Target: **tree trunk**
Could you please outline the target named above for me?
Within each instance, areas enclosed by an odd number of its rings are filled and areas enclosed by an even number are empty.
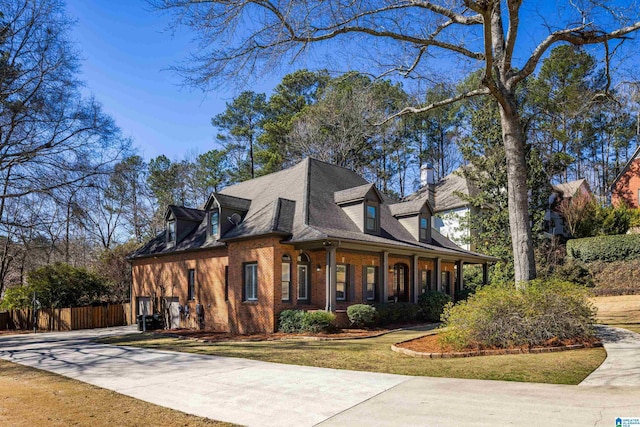
[[[525,149],[525,141],[517,110],[507,111],[500,105],[502,133],[507,165],[509,222],[512,241],[516,285],[536,278],[535,262],[528,207],[527,168]]]

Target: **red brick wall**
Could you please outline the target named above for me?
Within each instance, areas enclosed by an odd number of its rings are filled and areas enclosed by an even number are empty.
[[[163,256],[133,260],[132,265],[133,284],[132,289],[132,303],[136,304],[136,297],[141,296],[152,297],[152,303],[156,304],[154,311],[158,310],[157,302],[153,300],[154,295],[157,299],[163,296],[170,298],[177,297],[181,305],[188,305],[190,312],[190,318],[184,326],[197,327],[196,318],[196,304],[201,303],[204,308],[204,328],[221,331],[228,331],[228,324],[227,305],[224,300],[224,266],[228,264],[228,260],[225,247],[196,252]],[[188,301],[188,269],[195,269],[195,300]],[[133,309],[136,315],[137,307]]]
[[[635,208],[639,207],[638,195],[638,191],[640,188],[640,159],[635,159],[627,170],[618,181],[612,191],[612,204],[617,207],[625,203],[628,207]]]
[[[276,267],[275,256],[276,248],[280,246],[279,238],[270,237],[228,243],[229,259],[229,327],[232,332],[243,334],[257,332],[271,332],[275,330],[276,326],[274,308]],[[250,301],[243,301],[243,265],[248,262],[257,262],[258,268],[258,300],[254,302]]]

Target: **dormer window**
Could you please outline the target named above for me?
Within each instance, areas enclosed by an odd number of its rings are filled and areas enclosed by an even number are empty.
[[[210,236],[215,237],[217,237],[219,232],[219,211],[217,210],[211,210],[209,214],[209,226]]]
[[[175,230],[175,226],[176,226],[175,220],[171,220],[167,222],[167,241],[170,243],[175,243],[176,234]]]
[[[429,233],[430,222],[428,217],[421,215],[419,221],[419,240],[423,242],[428,242],[429,238],[430,238]]]
[[[379,208],[377,205],[370,203],[366,203],[365,214],[365,232],[377,232],[379,227]]]

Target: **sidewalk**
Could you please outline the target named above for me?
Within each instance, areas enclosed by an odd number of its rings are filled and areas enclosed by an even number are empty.
[[[604,347],[607,352],[607,357],[603,364],[590,374],[584,381],[580,383],[580,386],[625,386],[640,387],[640,334],[628,330],[601,325],[597,325],[598,335],[602,340]],[[640,407],[640,400],[637,405]]]

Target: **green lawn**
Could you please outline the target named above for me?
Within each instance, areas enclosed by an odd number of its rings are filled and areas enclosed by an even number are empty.
[[[420,376],[518,381],[563,384],[577,384],[602,363],[606,356],[604,349],[600,348],[541,354],[491,356],[451,359],[423,359],[402,355],[390,350],[391,344],[431,333],[423,330],[394,332],[380,337],[367,339],[330,341],[284,340],[280,341],[201,343],[193,341],[162,337],[150,334],[105,338],[100,341],[106,343],[220,356],[237,357],[280,363]]]

